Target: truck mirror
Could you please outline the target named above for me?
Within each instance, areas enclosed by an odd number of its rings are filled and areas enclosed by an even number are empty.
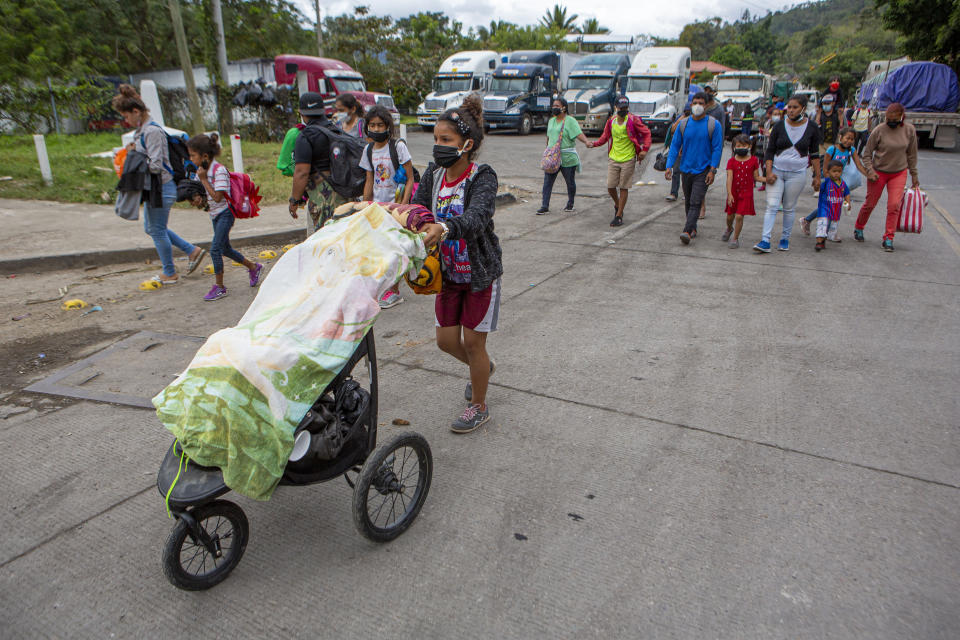
[[[298,70],[298,64],[296,63],[287,62],[285,65],[285,70],[287,74],[291,75],[295,75]]]

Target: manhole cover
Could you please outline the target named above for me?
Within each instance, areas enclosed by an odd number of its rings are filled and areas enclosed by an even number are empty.
[[[151,399],[185,369],[205,339],[196,337],[146,331],[142,331],[68,367],[26,388],[27,391],[141,407],[152,408]]]

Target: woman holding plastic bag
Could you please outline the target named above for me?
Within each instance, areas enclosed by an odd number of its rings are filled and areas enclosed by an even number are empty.
[[[919,190],[920,185],[917,168],[918,142],[915,128],[905,120],[905,109],[900,103],[891,103],[886,109],[885,124],[875,127],[871,133],[864,149],[862,160],[867,176],[867,198],[860,210],[854,229],[854,238],[861,243],[865,240],[863,230],[884,189],[887,188],[887,213],[882,248],[888,252],[894,251],[893,238],[897,227],[908,170],[912,179],[912,189]]]

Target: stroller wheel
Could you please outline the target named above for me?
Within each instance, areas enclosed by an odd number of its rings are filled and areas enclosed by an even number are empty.
[[[353,501],[354,522],[361,535],[375,542],[385,542],[394,539],[406,530],[417,516],[429,490],[432,474],[432,453],[426,440],[417,433],[407,432],[398,435],[388,442],[378,447],[367,459],[356,482]]]
[[[247,519],[240,507],[229,501],[217,500],[187,512],[198,526],[197,537],[185,519],[181,517],[167,539],[163,552],[163,572],[173,585],[184,590],[200,590],[209,589],[225,579],[241,560],[248,539],[249,527]]]

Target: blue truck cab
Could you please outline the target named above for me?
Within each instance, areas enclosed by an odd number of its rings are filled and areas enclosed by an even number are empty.
[[[494,72],[489,91],[483,99],[484,119],[490,129],[513,129],[522,135],[527,135],[535,128],[544,128],[548,124],[553,96],[560,91],[561,85],[574,61],[579,57],[574,54],[551,51],[518,51],[510,54]]]
[[[563,96],[568,102],[568,113],[580,121],[583,132],[600,134],[613,111],[615,99],[625,84],[626,77],[631,65],[631,55],[616,53],[600,53],[587,56],[579,60],[570,71]]]

